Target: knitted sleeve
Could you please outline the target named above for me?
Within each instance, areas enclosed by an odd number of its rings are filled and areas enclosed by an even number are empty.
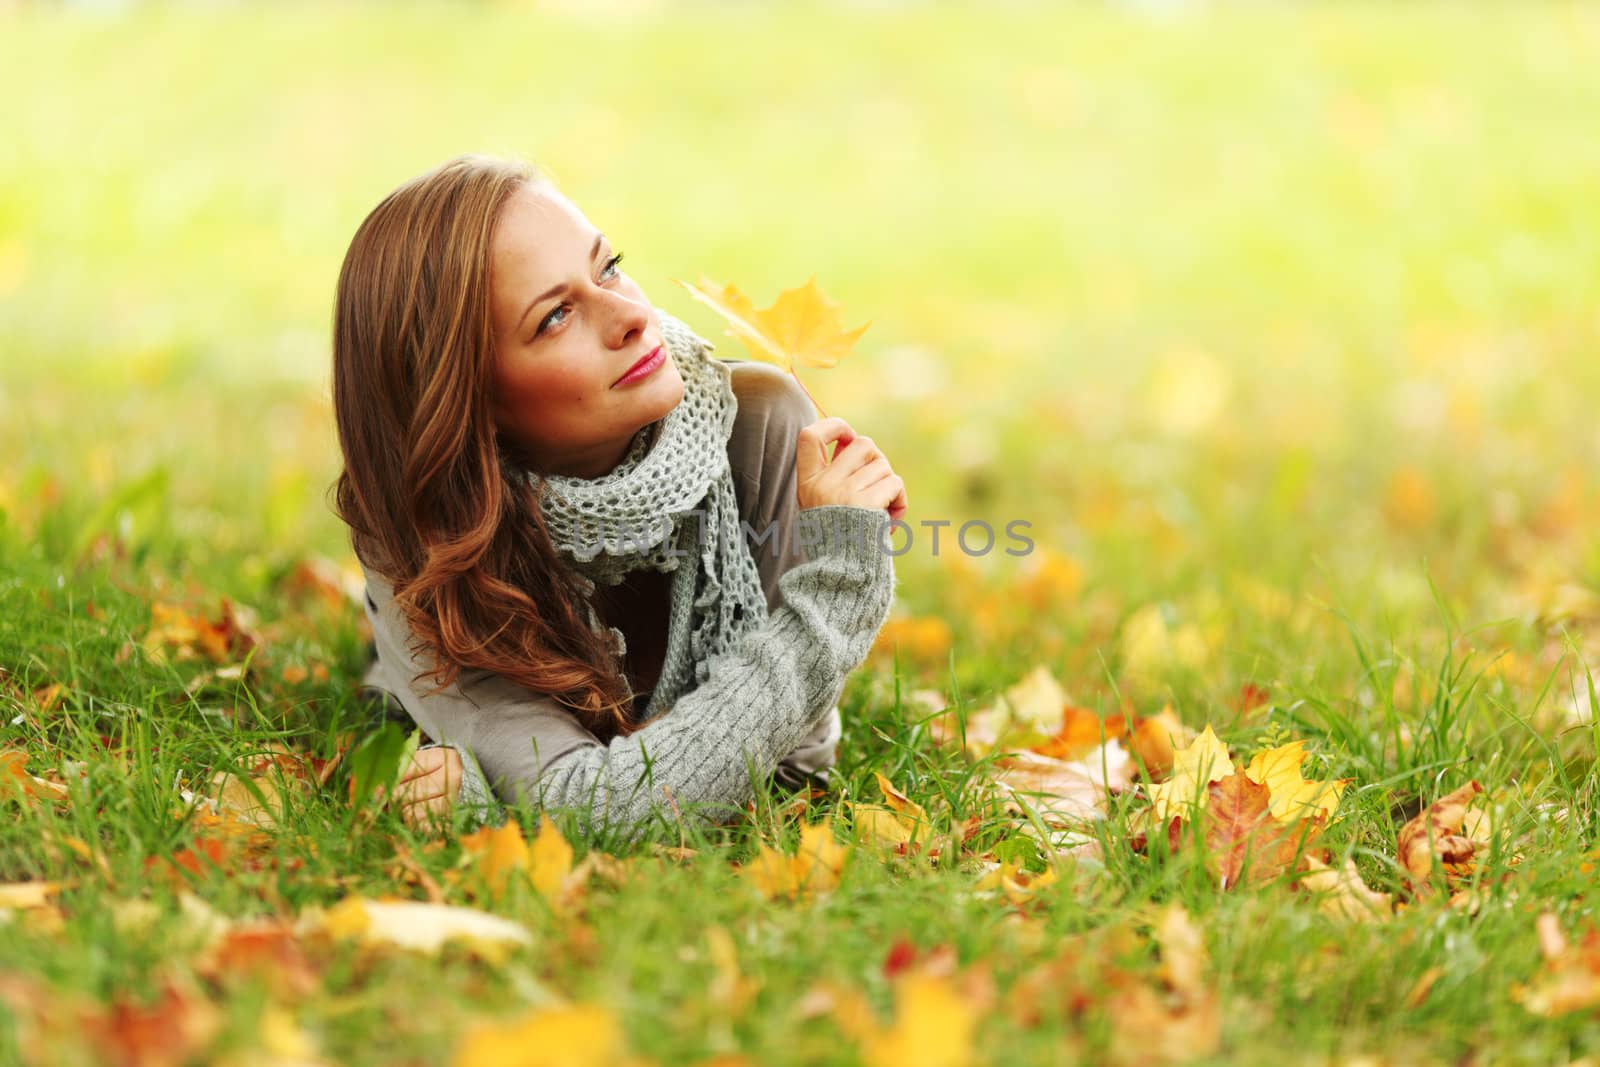
[[[630,736],[573,749],[549,762],[535,781],[494,781],[497,792],[552,808],[578,808],[596,823],[614,828],[637,827],[655,815],[692,811],[717,820],[736,814],[751,797],[755,782],[767,776],[837,702],[847,674],[862,663],[890,609],[894,588],[893,559],[878,539],[886,517],[882,510],[833,504],[801,512],[822,529],[819,543],[808,545],[807,560],[781,577],[782,601],[763,626],[745,635],[733,649],[712,661],[709,678],[664,714]]]
[[[552,699],[481,671],[436,694],[409,680],[417,668],[404,639],[408,629],[389,601],[383,581],[369,574],[369,590],[378,596],[367,606],[385,675],[368,681],[397,694],[414,720],[435,740],[455,745],[471,757],[461,803],[487,800],[485,784],[502,800],[582,811],[593,824],[632,832],[657,816],[671,819],[673,811],[719,819],[736,813],[752,796],[755,782],[770,774],[836,703],[847,675],[863,662],[889,611],[894,591],[893,559],[879,541],[886,518],[883,510],[832,504],[801,511],[806,560],[782,574],[780,603],[765,622],[712,662],[709,677],[668,711],[636,732],[603,745]]]

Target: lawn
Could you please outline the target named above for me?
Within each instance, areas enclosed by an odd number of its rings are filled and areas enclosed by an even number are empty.
[[[1600,937],[1594,924],[1600,793],[1592,671],[1600,645],[1600,137],[1600,12],[1585,4],[718,4],[716,3],[0,7],[0,631],[0,1061],[127,1064],[1328,1062],[1552,1064],[1600,1055]],[[540,163],[613,240],[656,303],[741,355],[672,279],[714,277],[765,301],[813,276],[867,334],[839,368],[800,373],[823,407],[878,439],[908,483],[912,511],[894,618],[843,696],[846,736],[833,788],[803,801],[763,795],[737,826],[665,825],[631,848],[532,815],[493,834],[411,832],[376,797],[405,736],[376,729],[352,695],[367,655],[347,539],[326,498],[339,465],[327,389],[332,286],[345,245],[366,211],[401,180],[464,150],[516,154]],[[1257,809],[1298,783],[1250,776],[1300,741],[1322,813]],[[388,934],[443,932],[448,905],[481,912],[473,935],[409,949]],[[1027,791],[1025,767],[1075,785],[1064,800]],[[1033,551],[1007,555],[1012,522],[1025,523]]]

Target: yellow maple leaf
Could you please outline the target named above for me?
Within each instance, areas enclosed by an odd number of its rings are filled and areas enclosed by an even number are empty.
[[[929,818],[925,810],[902,792],[882,773],[875,772],[875,778],[888,806],[896,812],[912,821],[913,825],[928,826]]]
[[[1350,780],[1312,781],[1304,778],[1300,769],[1306,756],[1304,740],[1298,740],[1258,753],[1243,772],[1250,780],[1267,787],[1269,794],[1269,810],[1274,817],[1286,821],[1313,816],[1320,812],[1331,819]]]
[[[1162,821],[1187,813],[1204,804],[1207,784],[1220,780],[1238,772],[1225,747],[1208,724],[1192,744],[1175,752],[1172,775],[1169,781],[1150,788],[1155,816]]]
[[[728,334],[740,340],[756,359],[774,364],[793,374],[796,363],[817,368],[831,368],[849,354],[870,323],[847,331],[840,322],[838,305],[819,289],[814,277],[801,287],[784,290],[770,308],[757,310],[752,301],[733,285],[723,286],[704,278],[697,284],[677,281],[698,301],[713,309],[729,323]]]
[[[894,848],[910,844],[912,837],[912,830],[895,811],[885,806],[859,803],[848,805],[854,825],[861,837],[874,844]]]
[[[626,1054],[622,1029],[611,1009],[601,1005],[581,1004],[538,1010],[513,1022],[480,1024],[466,1035],[452,1059],[453,1067],[615,1067],[633,1062]]]
[[[509,820],[500,827],[483,827],[459,840],[467,854],[475,857],[492,896],[497,898],[504,894],[510,874],[515,871],[527,872],[529,868],[529,849],[518,824],[513,820]]]
[[[757,856],[740,870],[740,875],[768,898],[805,898],[831,890],[838,885],[843,867],[851,850],[834,839],[829,819],[802,827],[799,843],[794,856],[787,856],[766,845],[762,845]]]
[[[573,867],[573,850],[560,831],[548,817],[542,817],[540,827],[528,852],[529,872],[535,889],[553,905],[558,904]]]
[[[871,1067],[902,1067],[908,1063],[920,1067],[960,1067],[972,1061],[974,1033],[978,1019],[972,1006],[947,977],[916,973],[906,975],[896,984],[894,1022],[880,1032],[863,1034],[861,1038],[862,1061]]]

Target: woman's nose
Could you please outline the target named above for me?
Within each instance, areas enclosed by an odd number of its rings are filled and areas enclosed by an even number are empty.
[[[626,294],[614,292],[611,295],[608,343],[613,347],[620,348],[637,339],[649,324],[650,308],[647,302],[641,298],[636,299]]]

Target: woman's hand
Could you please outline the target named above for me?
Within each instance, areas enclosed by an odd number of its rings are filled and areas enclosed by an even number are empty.
[[[447,821],[460,789],[462,777],[462,763],[459,753],[453,747],[436,747],[417,750],[410,764],[402,773],[391,802],[397,806],[403,821],[414,828],[423,829],[434,823]]]
[[[871,438],[857,435],[843,419],[829,416],[805,427],[799,433],[797,461],[797,490],[800,509],[828,505],[848,505],[887,510],[890,520],[897,520],[905,513],[908,503],[903,480],[894,473],[886,457]],[[831,462],[826,458],[826,446],[833,441],[839,442]]]

